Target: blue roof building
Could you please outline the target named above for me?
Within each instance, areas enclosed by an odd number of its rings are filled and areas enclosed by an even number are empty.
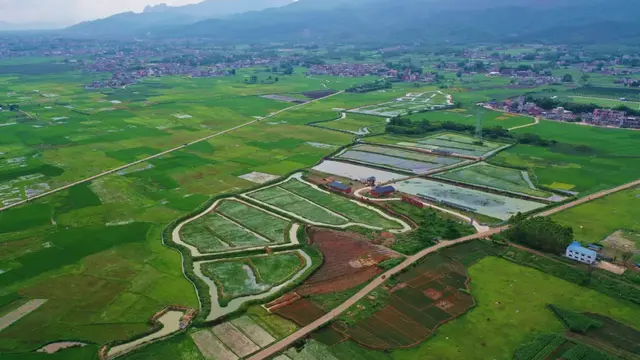
[[[332,189],[340,191],[347,193],[349,193],[351,192],[351,188],[343,183],[338,181],[335,181],[328,184],[328,186]]]
[[[567,247],[565,256],[569,258],[589,265],[594,264],[597,260],[597,252],[593,250],[583,247],[579,242],[575,241]]]

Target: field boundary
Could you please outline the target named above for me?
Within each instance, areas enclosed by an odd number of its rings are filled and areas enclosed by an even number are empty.
[[[116,173],[120,171],[147,161],[152,160],[202,142],[207,141],[213,138],[218,137],[241,128],[249,126],[288,111],[344,93],[344,90],[329,95],[300,104],[295,105],[269,114],[265,116],[216,133],[190,142],[183,145],[166,150],[154,155],[121,166],[60,187],[12,204],[0,208],[0,212],[37,200],[81,184],[93,181],[99,178]]]

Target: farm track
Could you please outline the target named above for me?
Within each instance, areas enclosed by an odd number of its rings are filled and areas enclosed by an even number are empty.
[[[25,316],[36,310],[45,303],[48,301],[45,299],[37,299],[35,300],[31,300],[27,302],[19,307],[0,318],[0,332],[14,323],[18,321]]]
[[[529,127],[536,125],[540,123],[540,118],[538,117],[534,117],[534,123],[527,124],[510,128],[509,127],[508,131],[513,131],[515,130],[524,128]]]
[[[491,236],[502,232],[508,228],[508,225],[473,235],[450,241],[443,241],[433,247],[425,249],[417,254],[407,258],[404,262],[375,279],[365,287],[349,299],[325,315],[280,341],[248,358],[248,360],[260,360],[269,358],[285,350],[295,342],[307,336],[325,324],[333,320],[385,282],[388,278],[399,273],[428,255],[448,247],[462,243]],[[640,179],[612,189],[602,191],[585,198],[577,200],[547,211],[533,216],[549,216],[557,213],[612,194],[621,191],[640,185]]]
[[[145,158],[98,174],[69,184],[27,199],[0,208],[0,212],[25,204],[34,200],[40,199],[70,188],[74,186],[89,182],[105,176],[113,174],[128,168],[172,153],[184,149],[188,147],[214,138],[254,124],[273,117],[288,111],[344,93],[344,91],[340,91],[333,94],[306,102],[302,104],[298,104],[269,114],[269,115],[245,123],[190,142],[186,144],[173,148]]]

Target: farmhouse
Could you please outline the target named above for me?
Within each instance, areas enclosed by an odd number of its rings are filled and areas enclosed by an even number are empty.
[[[593,250],[583,247],[579,242],[575,241],[567,247],[566,252],[566,257],[587,264],[594,264],[597,259],[597,252]]]
[[[392,193],[396,191],[394,187],[392,186],[379,186],[374,188],[371,192],[372,196],[379,197],[384,196]]]
[[[342,192],[347,194],[351,193],[351,188],[341,182],[337,181],[336,181],[329,183],[328,186],[331,190]]]

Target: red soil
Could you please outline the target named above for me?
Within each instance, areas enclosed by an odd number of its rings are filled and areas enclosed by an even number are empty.
[[[276,313],[283,317],[293,321],[301,326],[306,326],[327,313],[317,306],[311,301],[306,299],[301,299],[279,309]]]

